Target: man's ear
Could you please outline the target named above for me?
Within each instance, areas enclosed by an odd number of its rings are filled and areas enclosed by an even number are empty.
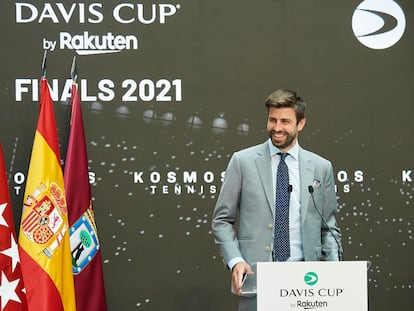
[[[298,123],[298,131],[301,131],[304,127],[306,123],[306,118],[301,119]]]

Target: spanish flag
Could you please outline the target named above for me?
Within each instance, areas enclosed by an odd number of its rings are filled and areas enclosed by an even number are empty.
[[[77,311],[107,311],[100,247],[91,199],[91,190],[89,182],[89,175],[86,145],[82,114],[78,92],[78,85],[74,82],[72,86],[71,111],[71,122],[68,148],[65,162],[64,177],[67,201],[67,205],[69,210],[70,240],[72,257],[72,270],[74,277]]]
[[[19,234],[19,244],[23,277],[26,289],[27,302],[30,311],[76,311],[76,306],[73,277],[72,272],[67,205],[65,195],[64,184],[53,104],[46,78],[42,77],[40,83],[40,109],[27,178]]]

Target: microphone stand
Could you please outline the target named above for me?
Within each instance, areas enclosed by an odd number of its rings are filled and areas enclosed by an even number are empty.
[[[314,189],[312,185],[308,185],[308,190],[311,195],[314,207],[317,212],[330,233],[334,239],[337,245],[338,249],[338,257],[339,261],[343,261],[342,254],[342,249],[339,242],[331,229],[324,218],[319,210],[317,209],[316,204],[314,198],[314,194],[313,196]]]

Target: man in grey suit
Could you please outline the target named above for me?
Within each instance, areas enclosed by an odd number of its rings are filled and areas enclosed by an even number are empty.
[[[243,295],[241,289],[242,279],[245,274],[251,274],[251,263],[271,261],[282,261],[275,255],[283,227],[274,219],[278,217],[278,211],[276,194],[279,182],[277,176],[280,162],[286,162],[289,186],[288,203],[286,214],[288,261],[305,261],[340,260],[342,255],[341,234],[336,222],[337,207],[333,169],[329,161],[316,154],[301,148],[298,142],[298,133],[305,127],[305,102],[293,91],[280,89],[274,92],[266,99],[268,140],[263,143],[234,153],[227,167],[224,181],[215,208],[212,219],[212,228],[214,236],[227,267],[232,271],[232,289],[240,296],[239,310],[256,311],[256,297],[251,295]]]

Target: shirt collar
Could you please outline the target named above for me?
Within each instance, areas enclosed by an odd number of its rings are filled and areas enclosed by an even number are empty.
[[[299,150],[299,145],[298,140],[295,145],[288,151],[289,155],[293,157],[296,160],[298,160]],[[270,155],[272,157],[276,155],[281,152],[280,149],[279,149],[272,144],[270,137],[268,140]]]

